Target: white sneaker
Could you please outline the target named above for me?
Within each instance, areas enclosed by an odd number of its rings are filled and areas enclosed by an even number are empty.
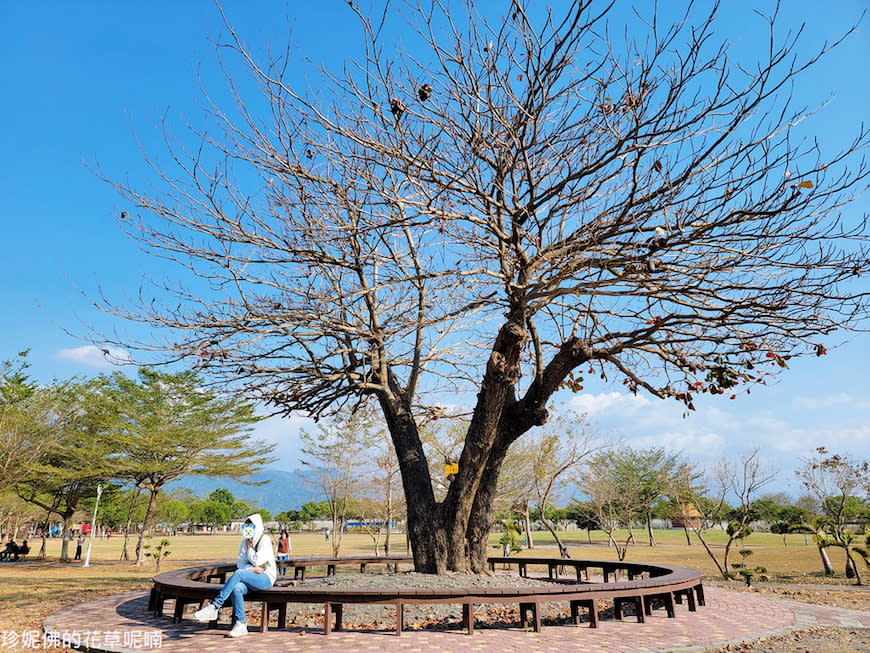
[[[218,620],[218,608],[211,604],[208,605],[195,612],[193,616],[198,622],[208,622]]]
[[[248,635],[247,625],[246,622],[239,622],[237,621],[227,636],[234,638]]]

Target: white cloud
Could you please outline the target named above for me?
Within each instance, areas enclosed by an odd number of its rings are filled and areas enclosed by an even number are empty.
[[[636,449],[644,449],[652,447],[662,447],[671,452],[706,452],[721,451],[726,443],[726,439],[717,433],[709,431],[695,431],[690,429],[685,431],[677,431],[667,432],[655,435],[647,435],[628,439],[626,444]]]
[[[126,350],[114,347],[110,347],[100,348],[93,345],[88,345],[80,347],[60,350],[56,354],[59,359],[78,363],[99,368],[110,368],[114,366],[128,364],[132,363],[132,358]]]
[[[633,413],[642,408],[651,404],[650,399],[641,395],[625,394],[617,392],[594,394],[580,394],[573,397],[568,402],[570,407],[581,414],[585,414],[591,417],[595,417],[604,412],[617,411],[621,413],[629,412]]]
[[[839,405],[847,405],[856,402],[856,399],[847,393],[840,393],[836,395],[830,395],[822,397],[795,397],[792,401],[793,407],[797,409],[816,410]]]

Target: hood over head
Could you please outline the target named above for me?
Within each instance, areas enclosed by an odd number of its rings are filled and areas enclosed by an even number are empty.
[[[250,520],[254,527],[254,534],[252,538],[256,542],[264,532],[264,526],[262,518],[260,514],[255,513],[248,516],[245,521]],[[244,526],[243,529],[244,532]]]

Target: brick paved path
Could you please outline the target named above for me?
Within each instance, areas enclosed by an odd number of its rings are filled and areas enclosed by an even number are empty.
[[[792,628],[826,625],[870,628],[870,612],[849,610],[775,599],[712,587],[706,590],[707,606],[691,614],[684,605],[677,607],[677,619],[668,619],[663,610],[656,610],[644,625],[630,618],[622,622],[603,618],[598,629],[565,625],[545,625],[540,633],[526,632],[517,626],[477,628],[473,637],[460,630],[432,631],[404,631],[400,637],[391,631],[339,631],[325,637],[320,629],[304,632],[297,628],[265,633],[254,632],[242,639],[225,638],[229,626],[221,625],[218,630],[209,630],[188,616],[179,624],[172,624],[169,617],[153,618],[147,610],[147,593],[124,594],[76,606],[57,613],[46,620],[44,630],[64,645],[69,643],[104,651],[140,651],[161,648],[172,653],[243,652],[247,653],[288,651],[308,653],[391,652],[470,651],[509,653],[532,653],[556,651],[589,652],[698,651],[728,642],[750,639]]]

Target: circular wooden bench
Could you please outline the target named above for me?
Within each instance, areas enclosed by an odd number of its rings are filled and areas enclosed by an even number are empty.
[[[341,628],[343,605],[348,604],[384,604],[396,606],[396,633],[400,635],[404,627],[404,604],[462,604],[463,628],[473,635],[474,629],[473,607],[477,604],[496,603],[515,603],[519,604],[522,627],[533,626],[537,633],[541,627],[539,604],[561,601],[569,602],[573,622],[579,625],[581,607],[588,612],[590,627],[598,627],[597,601],[608,599],[614,601],[616,617],[621,620],[626,603],[634,604],[638,622],[643,622],[653,609],[653,600],[662,603],[670,618],[675,618],[675,604],[686,598],[690,612],[705,604],[700,572],[683,567],[624,562],[552,558],[509,558],[493,557],[488,559],[489,565],[516,565],[521,576],[528,576],[529,566],[546,566],[552,586],[484,588],[357,589],[295,586],[278,584],[268,589],[248,592],[245,600],[262,603],[260,631],[267,631],[270,612],[278,610],[278,628],[286,627],[287,605],[291,603],[322,603],[324,607],[324,634]],[[174,599],[173,622],[180,622],[186,605],[203,603],[215,598],[226,579],[236,568],[234,564],[217,564],[182,569],[159,574],[154,577],[148,608],[157,616],[163,615],[165,600]],[[410,557],[349,556],[338,558],[317,557],[295,558],[280,562],[281,566],[297,568],[325,567],[329,575],[339,566],[359,565],[362,572],[371,564],[406,564],[412,562]],[[573,568],[577,580],[559,578],[566,568]],[[591,576],[589,570],[601,572]]]

